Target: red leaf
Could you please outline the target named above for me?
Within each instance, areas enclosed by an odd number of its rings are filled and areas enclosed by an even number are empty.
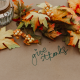
[[[77,26],[78,31],[80,28],[80,26]]]
[[[61,33],[57,31],[57,34],[61,35],[63,33]]]
[[[72,46],[75,47],[75,45]]]
[[[12,0],[13,2],[17,0]]]
[[[54,30],[55,25],[56,24],[52,24],[51,26]]]
[[[71,24],[74,25],[74,24],[71,20]]]
[[[43,30],[43,26],[42,25],[39,29],[42,31]]]
[[[78,13],[76,12],[77,8],[80,8],[78,3],[75,10],[75,13]]]
[[[63,6],[60,7],[67,7],[63,5]]]
[[[16,19],[11,19],[16,22],[21,20],[20,19],[20,18]]]
[[[77,4],[76,9],[79,8],[80,8],[79,5],[80,4]]]
[[[46,20],[50,20],[46,17],[45,16]]]
[[[38,42],[40,41],[37,40],[33,41],[33,43],[40,43]]]
[[[80,19],[80,17],[76,17],[76,19],[74,20],[79,21]]]

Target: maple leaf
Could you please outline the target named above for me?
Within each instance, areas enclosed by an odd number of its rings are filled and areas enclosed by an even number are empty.
[[[23,18],[23,19],[27,20],[31,18],[31,27],[33,27],[33,31],[35,31],[36,30],[39,25],[40,27],[40,24],[43,24],[47,29],[48,27],[48,26],[46,18],[50,19],[47,15],[41,14],[39,14],[35,12],[30,12],[30,14],[29,14]]]
[[[30,21],[28,20],[22,20],[22,22],[20,22],[17,28],[17,29],[21,29],[23,26],[24,24],[26,28],[27,28],[30,23]]]
[[[69,32],[72,37],[70,37],[70,41],[68,45],[75,46],[77,43],[78,42],[78,47],[80,50],[80,32],[79,34],[75,32],[71,31],[68,31],[68,34]],[[79,42],[77,41],[79,40]]]
[[[20,23],[17,28],[18,29],[22,28],[24,24],[24,22],[20,22]]]
[[[55,24],[52,24],[48,23],[49,25],[47,30],[45,31],[43,28],[43,35],[52,40],[54,40],[54,38],[55,38],[62,34],[62,33],[59,32],[54,30]]]
[[[79,24],[79,22],[77,21],[75,21],[75,19],[77,16],[74,11],[75,10],[73,10],[70,8],[66,7],[62,6],[64,7],[58,6],[53,7],[51,4],[47,3],[42,3],[36,6],[38,6],[39,7],[44,9],[39,10],[38,13],[48,14],[46,15],[49,16],[52,21],[57,21],[55,20],[64,22],[66,23],[69,24]],[[73,21],[73,22],[72,23],[72,21]]]
[[[19,1],[15,0],[12,0],[16,6],[18,5]]]
[[[27,12],[32,8],[31,5],[29,5],[25,6],[23,0],[20,0],[20,2],[17,0],[11,0],[13,1],[15,6],[14,7],[14,13],[17,14],[21,21],[22,17],[23,16],[27,13],[25,12]],[[15,19],[15,20],[13,19],[14,21],[18,21]]]
[[[53,30],[55,31],[52,31],[48,33],[44,33],[44,35],[52,40],[55,40],[53,39],[61,35],[61,33],[57,31]]]
[[[0,29],[0,49],[4,49],[8,47],[10,49],[18,47],[20,47],[16,42],[15,44],[14,39],[8,39],[12,37],[13,33],[13,31],[11,30],[6,31],[6,27],[4,27]]]
[[[66,45],[68,45],[70,41],[70,36],[64,36],[62,40],[64,42],[65,42]]]
[[[76,17],[76,21],[80,21],[80,17]]]
[[[50,32],[54,30],[55,24],[53,23],[52,25],[48,23],[49,24],[48,28],[49,26],[48,32]]]
[[[73,9],[75,12],[80,14],[80,0],[68,0],[69,7]]]
[[[19,16],[17,16],[12,19],[12,20],[16,22],[19,21],[20,21],[20,20]]]
[[[43,8],[47,7],[46,3],[47,4],[51,6],[49,7],[53,7],[51,4],[45,1],[45,3],[37,4],[38,7]]]

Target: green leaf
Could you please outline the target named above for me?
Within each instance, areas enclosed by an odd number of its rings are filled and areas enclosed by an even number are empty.
[[[19,2],[18,4],[18,12],[19,16],[21,12],[21,8]]]
[[[44,23],[43,24],[47,29],[48,27],[48,26],[46,18],[48,18],[50,21],[50,18],[46,15],[42,14],[38,14],[40,24]]]
[[[65,19],[67,20],[67,22],[71,23],[70,18]]]
[[[33,34],[30,35],[36,39],[34,40],[38,40],[40,45],[41,43],[41,36]]]
[[[47,24],[47,21],[46,18],[48,18],[50,20],[50,18],[47,15],[41,14],[35,12],[30,12],[30,14],[27,17],[25,17],[26,20],[28,20],[29,18],[31,18],[31,22],[30,23],[31,23],[31,27],[33,28],[33,31],[35,32],[35,31],[39,25],[40,26],[40,23],[41,25],[43,24],[46,28],[48,28],[48,24]],[[33,17],[32,16],[33,16]],[[32,17],[32,18],[31,17]]]
[[[23,22],[20,22],[19,26],[16,28],[18,29],[22,28],[24,24]]]
[[[18,19],[20,17],[18,16],[17,16],[12,19]]]
[[[80,51],[80,39],[78,43],[79,53]]]
[[[32,7],[33,6],[31,6],[27,8],[26,7],[25,12],[29,11]]]
[[[59,6],[58,6],[57,9],[61,7]]]
[[[64,41],[66,45],[68,45],[70,41],[70,36],[66,36],[62,39],[63,43]]]
[[[31,23],[31,28],[32,26],[34,33],[35,31],[35,25],[33,21],[29,22]]]
[[[6,41],[8,42],[9,41],[8,45],[6,42],[8,48],[11,49],[19,48],[20,46],[12,41],[10,40]],[[10,44],[9,45],[9,43],[10,43]]]
[[[27,21],[24,22],[25,24],[26,29],[30,23],[29,21],[25,22]]]
[[[48,27],[47,20],[45,19],[44,18],[43,24],[47,29]]]

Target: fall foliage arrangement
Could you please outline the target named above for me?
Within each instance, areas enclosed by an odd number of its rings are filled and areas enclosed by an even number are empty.
[[[15,36],[18,40],[20,36],[24,38],[24,41],[23,42],[27,45],[31,45],[33,43],[41,44],[41,36],[37,35],[36,36],[36,31],[40,31],[43,35],[44,36],[54,41],[56,37],[61,36],[63,36],[62,41],[64,41],[66,45],[70,45],[75,47],[75,46],[78,42],[78,47],[80,52],[80,22],[79,24],[80,17],[78,17],[76,13],[80,14],[80,0],[68,0],[69,7],[63,6],[54,6],[47,2],[38,4],[36,6],[42,9],[38,10],[40,11],[35,11],[33,8],[31,11],[32,5],[29,5],[25,6],[23,0],[18,1],[16,0],[12,0],[14,4],[14,14],[16,14],[16,15],[13,19],[14,22],[15,20],[17,27],[17,29],[13,31],[11,30],[5,31],[6,28],[5,27],[1,28],[0,33],[0,35],[3,37],[0,37],[0,49],[3,49],[8,47],[9,49],[17,47],[21,47],[16,43],[15,44],[14,40],[9,38],[9,37],[13,37],[11,35]],[[3,34],[1,33],[4,33],[4,36],[2,36]],[[5,40],[2,40],[3,39]]]

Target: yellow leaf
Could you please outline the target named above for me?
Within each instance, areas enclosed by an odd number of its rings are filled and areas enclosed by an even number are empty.
[[[53,40],[55,40],[53,39],[61,35],[61,33],[57,31],[54,30],[51,32],[44,33],[45,36]]]
[[[42,24],[46,27],[48,28],[48,26],[46,18],[50,19],[47,15],[41,14],[39,14],[35,12],[30,12],[30,14],[26,15],[23,19],[29,20],[30,18],[31,20],[31,26],[32,24],[31,28],[32,26],[34,31],[35,31],[39,25]],[[40,23],[40,24],[39,24],[39,23]]]
[[[75,12],[80,14],[80,0],[68,0],[69,5],[70,9],[71,7]]]
[[[45,3],[37,4],[38,7],[43,8],[47,7],[46,2]],[[49,3],[47,2],[50,6],[50,7],[54,7]]]
[[[80,23],[78,21],[72,22],[71,23],[71,19],[74,20],[75,20],[75,19],[77,16],[74,11],[75,10],[73,10],[70,8],[66,7],[62,7],[58,6],[52,7],[51,4],[47,3],[42,3],[37,6],[42,8],[44,9],[38,11],[38,13],[40,13],[47,14],[48,18],[49,16],[51,20],[56,21],[56,20],[64,22],[68,24],[73,24],[73,23],[78,25]],[[41,5],[45,5],[42,7],[41,6]]]
[[[6,31],[6,27],[4,27],[0,29],[0,49],[4,49],[8,47],[9,49],[17,47],[21,47],[16,43],[15,43],[13,39],[8,39],[11,38],[13,34],[13,30],[10,30]]]
[[[77,43],[78,42],[78,47],[80,50],[80,33],[77,33],[72,31],[68,31],[72,37],[70,37],[70,41],[68,45],[75,46]],[[79,40],[79,42],[77,41]]]
[[[72,46],[77,44],[78,40],[79,38],[80,40],[80,34],[76,34],[78,33],[72,31],[68,31],[72,37],[70,37],[70,41],[68,45],[71,45]]]

